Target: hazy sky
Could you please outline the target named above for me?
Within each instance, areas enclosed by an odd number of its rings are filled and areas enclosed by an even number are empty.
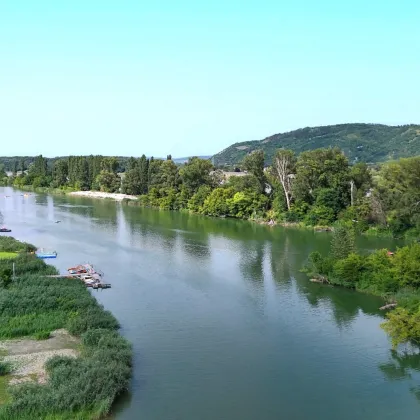
[[[97,0],[0,0],[0,155],[43,155],[90,154],[176,156],[215,153],[235,142],[263,138],[272,134],[308,126],[352,122],[373,122],[389,124],[420,123],[420,2],[416,0],[346,0],[241,1]]]

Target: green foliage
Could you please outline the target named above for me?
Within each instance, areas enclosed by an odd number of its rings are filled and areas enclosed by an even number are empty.
[[[229,210],[229,215],[233,217],[240,218],[244,218],[248,219],[251,218],[262,217],[267,209],[269,202],[268,198],[261,194],[251,191],[247,190],[242,192],[236,192],[233,198],[227,199],[227,203]]]
[[[310,210],[305,216],[304,220],[307,225],[316,226],[316,225],[323,226],[327,226],[333,223],[334,219],[335,219],[334,210],[330,207],[323,205],[319,205],[317,206],[313,206]]]
[[[265,180],[264,167],[264,152],[261,150],[256,150],[251,153],[245,156],[243,160],[242,165],[244,169],[252,174],[258,181],[260,185],[260,192],[264,191]]]
[[[412,312],[404,308],[396,308],[395,310],[387,314],[387,321],[380,326],[390,335],[394,347],[406,342],[413,342],[418,345],[420,345],[420,310]]]
[[[11,363],[2,361],[0,361],[0,376],[5,376],[11,373],[12,369],[12,367]]]
[[[402,248],[400,248],[393,258],[393,265],[398,274],[401,286],[411,286],[416,288],[420,287],[420,244],[415,243],[410,246],[406,246]]]
[[[291,207],[291,209],[286,213],[285,214],[285,221],[287,222],[294,223],[302,221],[305,217],[310,207],[309,204],[302,200],[297,200]]]
[[[49,339],[51,335],[50,332],[51,331],[39,331],[35,333],[33,337],[37,340],[45,340]]]
[[[21,252],[34,252],[36,249],[36,247],[30,244],[18,241],[12,237],[8,236],[0,236],[0,251],[5,252],[14,252],[12,253]]]
[[[379,250],[367,255],[360,255],[349,251],[354,247],[349,245],[352,241],[350,231],[340,225],[336,230],[332,242],[332,257],[324,257],[318,252],[314,252],[309,255],[309,264],[304,270],[311,276],[325,276],[330,283],[368,292],[390,298],[398,303],[398,308],[387,315],[387,320],[382,326],[391,337],[394,346],[408,342],[412,342],[420,346],[420,244],[416,243],[400,248],[393,254],[389,254],[387,250]]]
[[[331,258],[327,257],[323,257],[318,251],[313,251],[315,252],[310,253],[308,258],[309,264],[305,270],[309,275],[314,276],[324,275],[328,276],[331,271],[332,271],[334,262]]]
[[[81,336],[82,346],[81,356],[76,359],[64,357],[55,357],[47,362],[46,367],[49,377],[47,384],[43,385],[30,383],[8,388],[12,398],[0,408],[0,419],[33,419],[37,418],[50,419],[92,419],[102,417],[109,413],[111,405],[117,396],[128,389],[131,375],[132,351],[128,342],[117,333],[118,323],[111,313],[103,309],[82,283],[73,279],[61,279],[47,278],[42,274],[49,272],[53,267],[48,268],[44,262],[31,255],[19,257],[19,277],[6,289],[0,289],[0,338],[13,338],[31,336],[37,339],[47,339],[51,331],[61,328],[67,328],[72,334]],[[10,373],[10,368],[0,362],[0,375]],[[27,244],[21,244],[20,248],[25,248]]]
[[[355,238],[354,231],[343,225],[339,225],[334,228],[331,244],[331,256],[336,260],[343,259],[355,251]]]
[[[226,184],[227,187],[232,187],[236,192],[240,192],[248,190],[258,193],[262,192],[261,191],[261,184],[255,176],[251,175],[245,175],[243,176],[231,176],[228,180]]]
[[[332,273],[330,278],[333,283],[342,285],[351,288],[355,288],[357,284],[364,269],[364,258],[361,256],[354,253],[350,253],[346,258],[338,260],[334,263]]]
[[[205,200],[202,207],[202,214],[213,216],[228,216],[230,211],[229,207],[228,200],[233,198],[235,192],[233,188],[229,187],[230,188],[217,188],[213,190],[210,194]]]
[[[121,181],[120,177],[115,173],[104,170],[102,170],[98,176],[97,176],[95,181],[98,186],[100,191],[112,193],[118,192],[120,187]]]
[[[200,186],[196,193],[194,194],[188,202],[188,209],[193,212],[196,213],[201,213],[202,211],[202,207],[206,199],[209,195],[211,192],[211,187],[207,185],[202,185],[204,186]]]
[[[192,195],[197,192],[200,187],[207,185],[209,186],[213,183],[209,172],[214,168],[211,162],[207,160],[199,159],[198,157],[194,157],[190,158],[186,164],[182,166],[179,172],[180,177],[183,184],[190,193]]]

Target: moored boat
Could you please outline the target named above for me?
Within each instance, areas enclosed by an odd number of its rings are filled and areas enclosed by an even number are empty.
[[[57,256],[57,252],[55,251],[46,251],[42,249],[36,251],[36,257],[39,258],[43,259],[52,258],[56,258]]]
[[[1,228],[0,229],[0,233],[6,233],[11,232],[11,229],[10,229],[3,227]]]

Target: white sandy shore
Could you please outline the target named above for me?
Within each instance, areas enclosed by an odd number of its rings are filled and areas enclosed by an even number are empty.
[[[123,194],[117,193],[110,193],[95,191],[78,191],[74,192],[70,192],[69,195],[78,196],[83,196],[93,198],[99,198],[103,199],[108,198],[113,199],[119,201],[126,199],[131,200],[137,200],[137,197],[132,195]]]

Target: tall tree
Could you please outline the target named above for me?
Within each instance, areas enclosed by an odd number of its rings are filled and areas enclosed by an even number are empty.
[[[144,154],[140,157],[140,158],[137,163],[137,168],[139,180],[139,188],[140,190],[138,194],[145,194],[148,192],[149,178],[149,161]]]
[[[68,163],[67,161],[63,159],[59,159],[54,162],[53,169],[53,183],[55,187],[58,187],[63,186],[67,184],[68,172]]]
[[[289,150],[279,149],[275,155],[273,163],[274,174],[275,176],[282,186],[284,193],[288,210],[290,210],[291,206],[292,192],[292,175],[295,173],[296,159],[295,155],[293,151]]]
[[[195,193],[201,185],[212,185],[212,178],[210,177],[210,173],[213,168],[212,163],[208,160],[201,159],[197,157],[192,157],[184,166],[180,168],[179,173],[184,186],[188,189],[191,195]]]
[[[264,191],[265,186],[264,163],[264,152],[261,150],[256,150],[247,155],[243,160],[242,165],[245,169],[257,178],[261,186],[261,191]]]
[[[339,225],[334,230],[331,242],[331,256],[335,259],[343,259],[347,257],[351,253],[355,251],[355,235],[353,229],[349,229],[348,227]]]
[[[302,152],[297,159],[296,168],[296,176],[293,185],[293,193],[296,199],[299,199],[311,204],[316,200],[319,189],[330,189],[334,190],[342,206],[346,205],[350,198],[349,169],[348,161],[340,149],[336,148],[330,148],[328,149],[319,149]]]

